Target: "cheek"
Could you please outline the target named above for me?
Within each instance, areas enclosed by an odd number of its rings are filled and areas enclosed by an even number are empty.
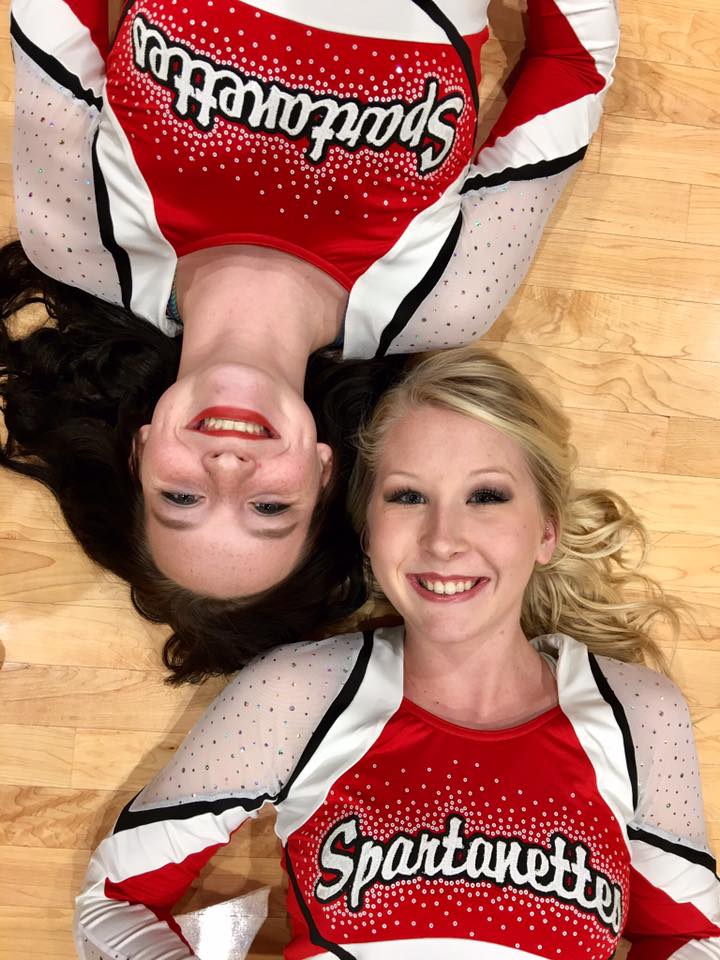
[[[320,489],[321,463],[314,452],[300,456],[285,455],[278,458],[260,462],[255,478],[262,483],[271,485],[280,489],[290,492],[305,490],[311,487]]]
[[[155,477],[159,474],[172,476],[181,474],[185,477],[191,478],[194,472],[201,469],[199,458],[195,456],[184,446],[172,438],[166,436],[160,431],[152,430],[143,451],[141,465],[141,477],[143,481]]]
[[[476,543],[482,544],[480,549],[490,555],[499,567],[519,571],[532,570],[540,536],[533,521],[525,516],[515,517],[497,517],[497,522],[492,523],[484,522],[476,530]]]
[[[389,515],[379,511],[374,517],[371,512],[368,518],[369,554],[373,571],[379,582],[384,579],[391,580],[396,575],[396,571],[412,560],[416,553],[417,535],[407,519],[399,518],[397,514]]]

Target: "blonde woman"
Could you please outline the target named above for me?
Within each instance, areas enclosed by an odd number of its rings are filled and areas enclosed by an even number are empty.
[[[649,631],[657,618],[677,619],[661,589],[633,569],[625,554],[628,540],[645,532],[627,504],[606,491],[576,491],[567,419],[511,367],[487,353],[467,349],[425,359],[385,396],[361,436],[350,504],[378,587],[404,619],[404,626],[283,647],[253,662],[230,683],[163,772],[129,805],[93,859],[78,911],[78,944],[83,957],[194,957],[168,912],[202,866],[242,823],[267,803],[274,804],[288,878],[293,937],[285,957],[354,960],[554,957],[601,960],[613,955],[621,935],[633,942],[633,960],[720,958],[720,889],[704,830],[697,761],[687,706],[671,680],[641,663],[663,661]]]

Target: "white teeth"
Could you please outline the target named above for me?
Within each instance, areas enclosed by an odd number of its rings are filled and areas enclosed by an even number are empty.
[[[200,423],[199,429],[218,430],[229,430],[241,433],[252,433],[250,434],[269,436],[269,431],[257,423],[219,418],[207,418]]]
[[[419,582],[425,589],[438,595],[446,595],[451,596],[469,590],[477,584],[480,578],[473,580],[469,579],[464,581],[429,581],[422,578],[418,578]]]

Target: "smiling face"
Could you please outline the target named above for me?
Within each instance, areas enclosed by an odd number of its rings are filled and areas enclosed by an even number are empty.
[[[384,441],[367,512],[368,550],[374,574],[386,596],[405,619],[407,634],[442,643],[469,641],[484,635],[518,635],[523,594],[536,563],[548,563],[555,547],[555,529],[545,516],[520,444],[480,421],[448,410],[427,405],[416,407],[389,427]]]
[[[330,476],[332,456],[329,446],[317,443],[314,418],[299,395],[258,369],[225,363],[176,381],[158,401],[151,423],[140,429],[135,449],[145,504],[147,542],[156,565],[166,577],[199,594],[218,597],[250,596],[283,580],[299,563],[319,493]]]

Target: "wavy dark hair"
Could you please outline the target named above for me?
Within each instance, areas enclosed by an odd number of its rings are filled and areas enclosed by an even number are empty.
[[[200,681],[210,675],[233,673],[259,652],[282,644],[322,634],[354,613],[367,599],[360,545],[345,508],[345,493],[354,458],[352,437],[375,401],[402,371],[405,358],[343,362],[330,350],[313,353],[307,369],[305,397],[318,425],[318,439],[333,447],[335,468],[314,512],[303,558],[287,579],[252,598],[220,599],[197,595],[166,578],[154,564],[145,539],[142,489],[131,466],[133,437],[140,426],[149,421],[158,398],[177,378],[182,339],[169,337],[144,320],[123,309],[46,276],[29,261],[17,240],[0,249],[0,395],[8,436],[0,451],[0,464],[43,483],[55,496],[71,531],[89,557],[130,584],[133,605],[147,620],[168,624],[173,632],[164,645],[163,658],[173,683]],[[50,321],[13,337],[11,319],[35,303],[45,309]]]

